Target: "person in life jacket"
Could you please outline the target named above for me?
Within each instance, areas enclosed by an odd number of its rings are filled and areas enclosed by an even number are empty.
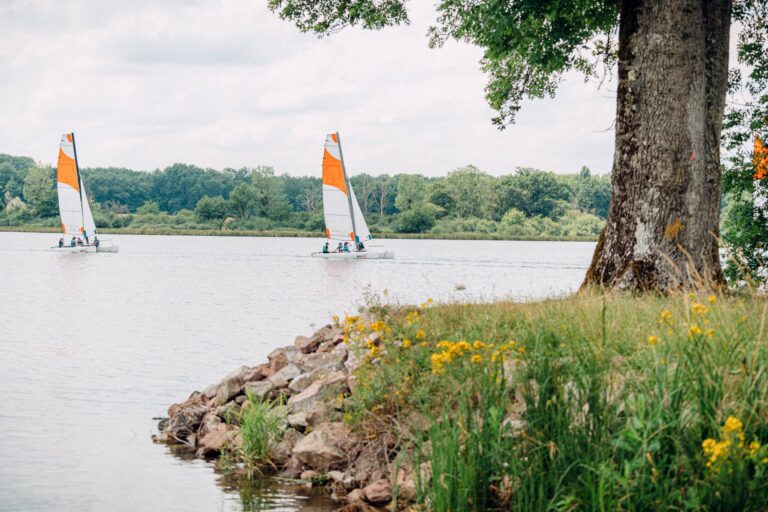
[[[343,250],[343,246],[342,242],[339,242],[335,252],[342,252]]]
[[[73,236],[70,242],[70,247],[75,247],[77,242],[75,236]]]
[[[98,237],[96,236],[94,236],[93,245],[97,248],[98,248],[100,243]]]
[[[344,242],[343,247],[343,252],[350,252],[350,247],[348,242]]]
[[[61,237],[58,242],[58,247],[61,248],[63,247],[65,243],[64,238],[65,237]]]
[[[322,249],[322,253],[329,253],[329,244],[327,241],[323,244]]]

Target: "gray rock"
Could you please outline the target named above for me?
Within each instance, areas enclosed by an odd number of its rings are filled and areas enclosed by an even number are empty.
[[[299,375],[290,382],[289,389],[295,393],[299,393],[303,391],[313,383],[318,380],[325,377],[330,374],[341,369],[341,365],[334,362],[330,364],[318,367],[306,373]]]
[[[271,397],[275,388],[274,384],[269,380],[264,380],[260,381],[247,383],[244,389],[246,395],[251,396],[263,401]]]
[[[278,371],[268,378],[276,388],[286,387],[288,383],[301,374],[301,370],[293,363],[290,363]]]
[[[321,379],[315,382],[299,394],[293,396],[289,399],[288,404],[291,413],[304,412],[309,412],[315,403],[322,401],[324,397],[329,397],[345,392],[347,388],[346,379],[346,374],[342,371],[338,371],[332,373]]]
[[[272,373],[276,372],[291,363],[296,363],[301,359],[302,355],[301,351],[296,346],[288,346],[275,349],[268,355],[269,365],[269,369]]]
[[[321,341],[315,337],[297,336],[295,339],[294,344],[302,353],[306,354],[316,351]]]
[[[375,503],[385,503],[391,501],[392,497],[392,486],[388,480],[384,479],[380,479],[370,484],[363,489],[363,495],[368,502]]]
[[[236,401],[231,401],[215,409],[216,415],[225,421],[233,424],[237,423],[238,416],[241,409],[241,404]]]
[[[190,435],[194,435],[197,431],[207,410],[204,406],[193,405],[176,411],[170,418],[166,430],[169,442],[179,442],[183,443]]]
[[[322,424],[297,443],[293,450],[293,454],[304,464],[316,470],[326,471],[346,460],[356,441],[346,424],[339,422]]]
[[[294,414],[289,414],[287,417],[287,421],[290,426],[296,429],[302,430],[309,426],[307,419],[307,413],[303,412],[299,412]]]
[[[344,352],[335,352],[329,352],[309,354],[305,356],[303,360],[300,364],[304,372],[309,372],[318,368],[331,365],[337,365],[340,369],[348,355]]]
[[[267,453],[270,460],[275,466],[282,466],[288,462],[292,455],[293,448],[304,436],[299,432],[293,429],[288,429],[278,443],[270,444]]]
[[[296,456],[292,456],[283,466],[279,474],[280,477],[294,479],[298,478],[303,471],[303,464]]]
[[[222,422],[221,418],[214,412],[208,412],[203,418],[200,427],[199,426],[198,434],[201,438],[205,436],[209,433],[214,431],[218,429]]]
[[[234,398],[242,392],[244,381],[244,377],[251,372],[251,367],[243,366],[227,375],[216,387],[215,395],[213,399],[213,403],[216,407],[222,405]]]

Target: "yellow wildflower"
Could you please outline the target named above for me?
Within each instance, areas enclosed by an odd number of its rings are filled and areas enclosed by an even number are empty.
[[[709,303],[711,304],[715,304],[717,299],[715,295],[709,295],[708,300]]]
[[[672,319],[672,315],[671,311],[667,310],[663,310],[660,315],[660,318],[659,323],[663,324],[666,323],[671,323]]]
[[[649,345],[654,346],[658,343],[659,339],[657,336],[653,335],[649,335],[647,339],[647,341]]]
[[[517,349],[520,354],[524,354],[526,350],[525,347],[521,346]]]
[[[698,315],[702,315],[706,314],[709,310],[710,309],[706,306],[702,304],[698,303],[693,303],[692,308],[693,312]]]
[[[406,339],[403,340],[402,343],[403,348],[409,348],[411,345],[411,340],[406,338]]]
[[[743,424],[740,420],[733,416],[729,416],[726,420],[724,425],[723,425],[722,429],[724,433],[739,432],[743,431]]]
[[[714,337],[715,333],[715,330],[713,329],[708,329],[707,334],[708,337],[710,338]]]
[[[752,441],[749,445],[748,449],[749,449],[750,454],[751,458],[755,456],[757,451],[760,449],[761,445],[758,441]]]
[[[471,359],[472,363],[478,364],[479,363],[482,361],[482,357],[481,356],[476,354],[477,355],[473,355]]]
[[[427,299],[427,303],[431,304],[433,303],[433,299],[431,297]]]
[[[420,329],[416,332],[415,337],[418,340],[424,339],[426,336],[426,332]]]
[[[426,347],[428,346],[427,342],[424,341],[420,343],[421,348],[422,347]]]
[[[688,295],[689,300],[690,299],[694,299],[695,298],[695,294],[692,292],[691,291]]]
[[[689,338],[692,339],[697,336],[699,336],[703,334],[703,332],[701,328],[697,325],[694,325],[689,327]]]
[[[479,340],[475,340],[473,343],[473,348],[477,350],[484,348],[485,344],[481,341]]]

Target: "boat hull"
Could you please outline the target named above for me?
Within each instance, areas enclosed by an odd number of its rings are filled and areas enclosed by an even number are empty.
[[[73,247],[67,246],[62,247],[52,247],[48,250],[55,252],[64,253],[79,253],[88,252],[93,253],[97,252],[96,247],[92,246],[77,246]]]
[[[115,253],[119,251],[119,244],[102,243],[97,247],[93,245],[78,246],[72,247],[68,246],[60,247],[52,247],[48,250],[55,252],[64,253]]]
[[[394,259],[394,252],[389,250],[379,250],[375,251],[367,250],[368,251],[354,252],[331,252],[327,253],[317,252],[311,254],[312,257],[335,260],[347,260],[370,259]]]

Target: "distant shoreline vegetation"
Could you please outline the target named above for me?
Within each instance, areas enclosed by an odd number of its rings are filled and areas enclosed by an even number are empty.
[[[450,171],[445,177],[430,178],[417,174],[377,175],[359,174],[349,179],[375,238],[398,238],[517,240],[595,240],[604,224],[610,202],[610,176],[594,176],[585,166],[577,174],[559,174],[521,167],[511,174],[495,177],[470,165]],[[97,227],[104,233],[183,235],[271,236],[324,237],[321,177],[278,175],[272,167],[214,170],[183,164],[175,164],[162,170],[146,172],[120,168],[81,168]],[[31,158],[0,154],[0,230],[57,232],[59,224],[54,168],[35,163]]]
[[[134,228],[112,228],[98,229],[101,235],[117,234],[128,235],[192,236],[264,237],[309,238],[324,238],[324,233],[296,230],[282,230],[278,229],[266,231],[246,230],[170,228],[166,227],[148,227]],[[453,233],[446,235],[431,233],[401,233],[390,232],[386,233],[373,233],[374,239],[410,239],[433,240],[475,240],[498,241],[556,241],[593,242],[597,240],[597,236],[569,236],[515,237],[492,233]],[[55,227],[34,225],[16,226],[10,226],[0,225],[0,232],[48,233],[59,234],[60,230]]]

